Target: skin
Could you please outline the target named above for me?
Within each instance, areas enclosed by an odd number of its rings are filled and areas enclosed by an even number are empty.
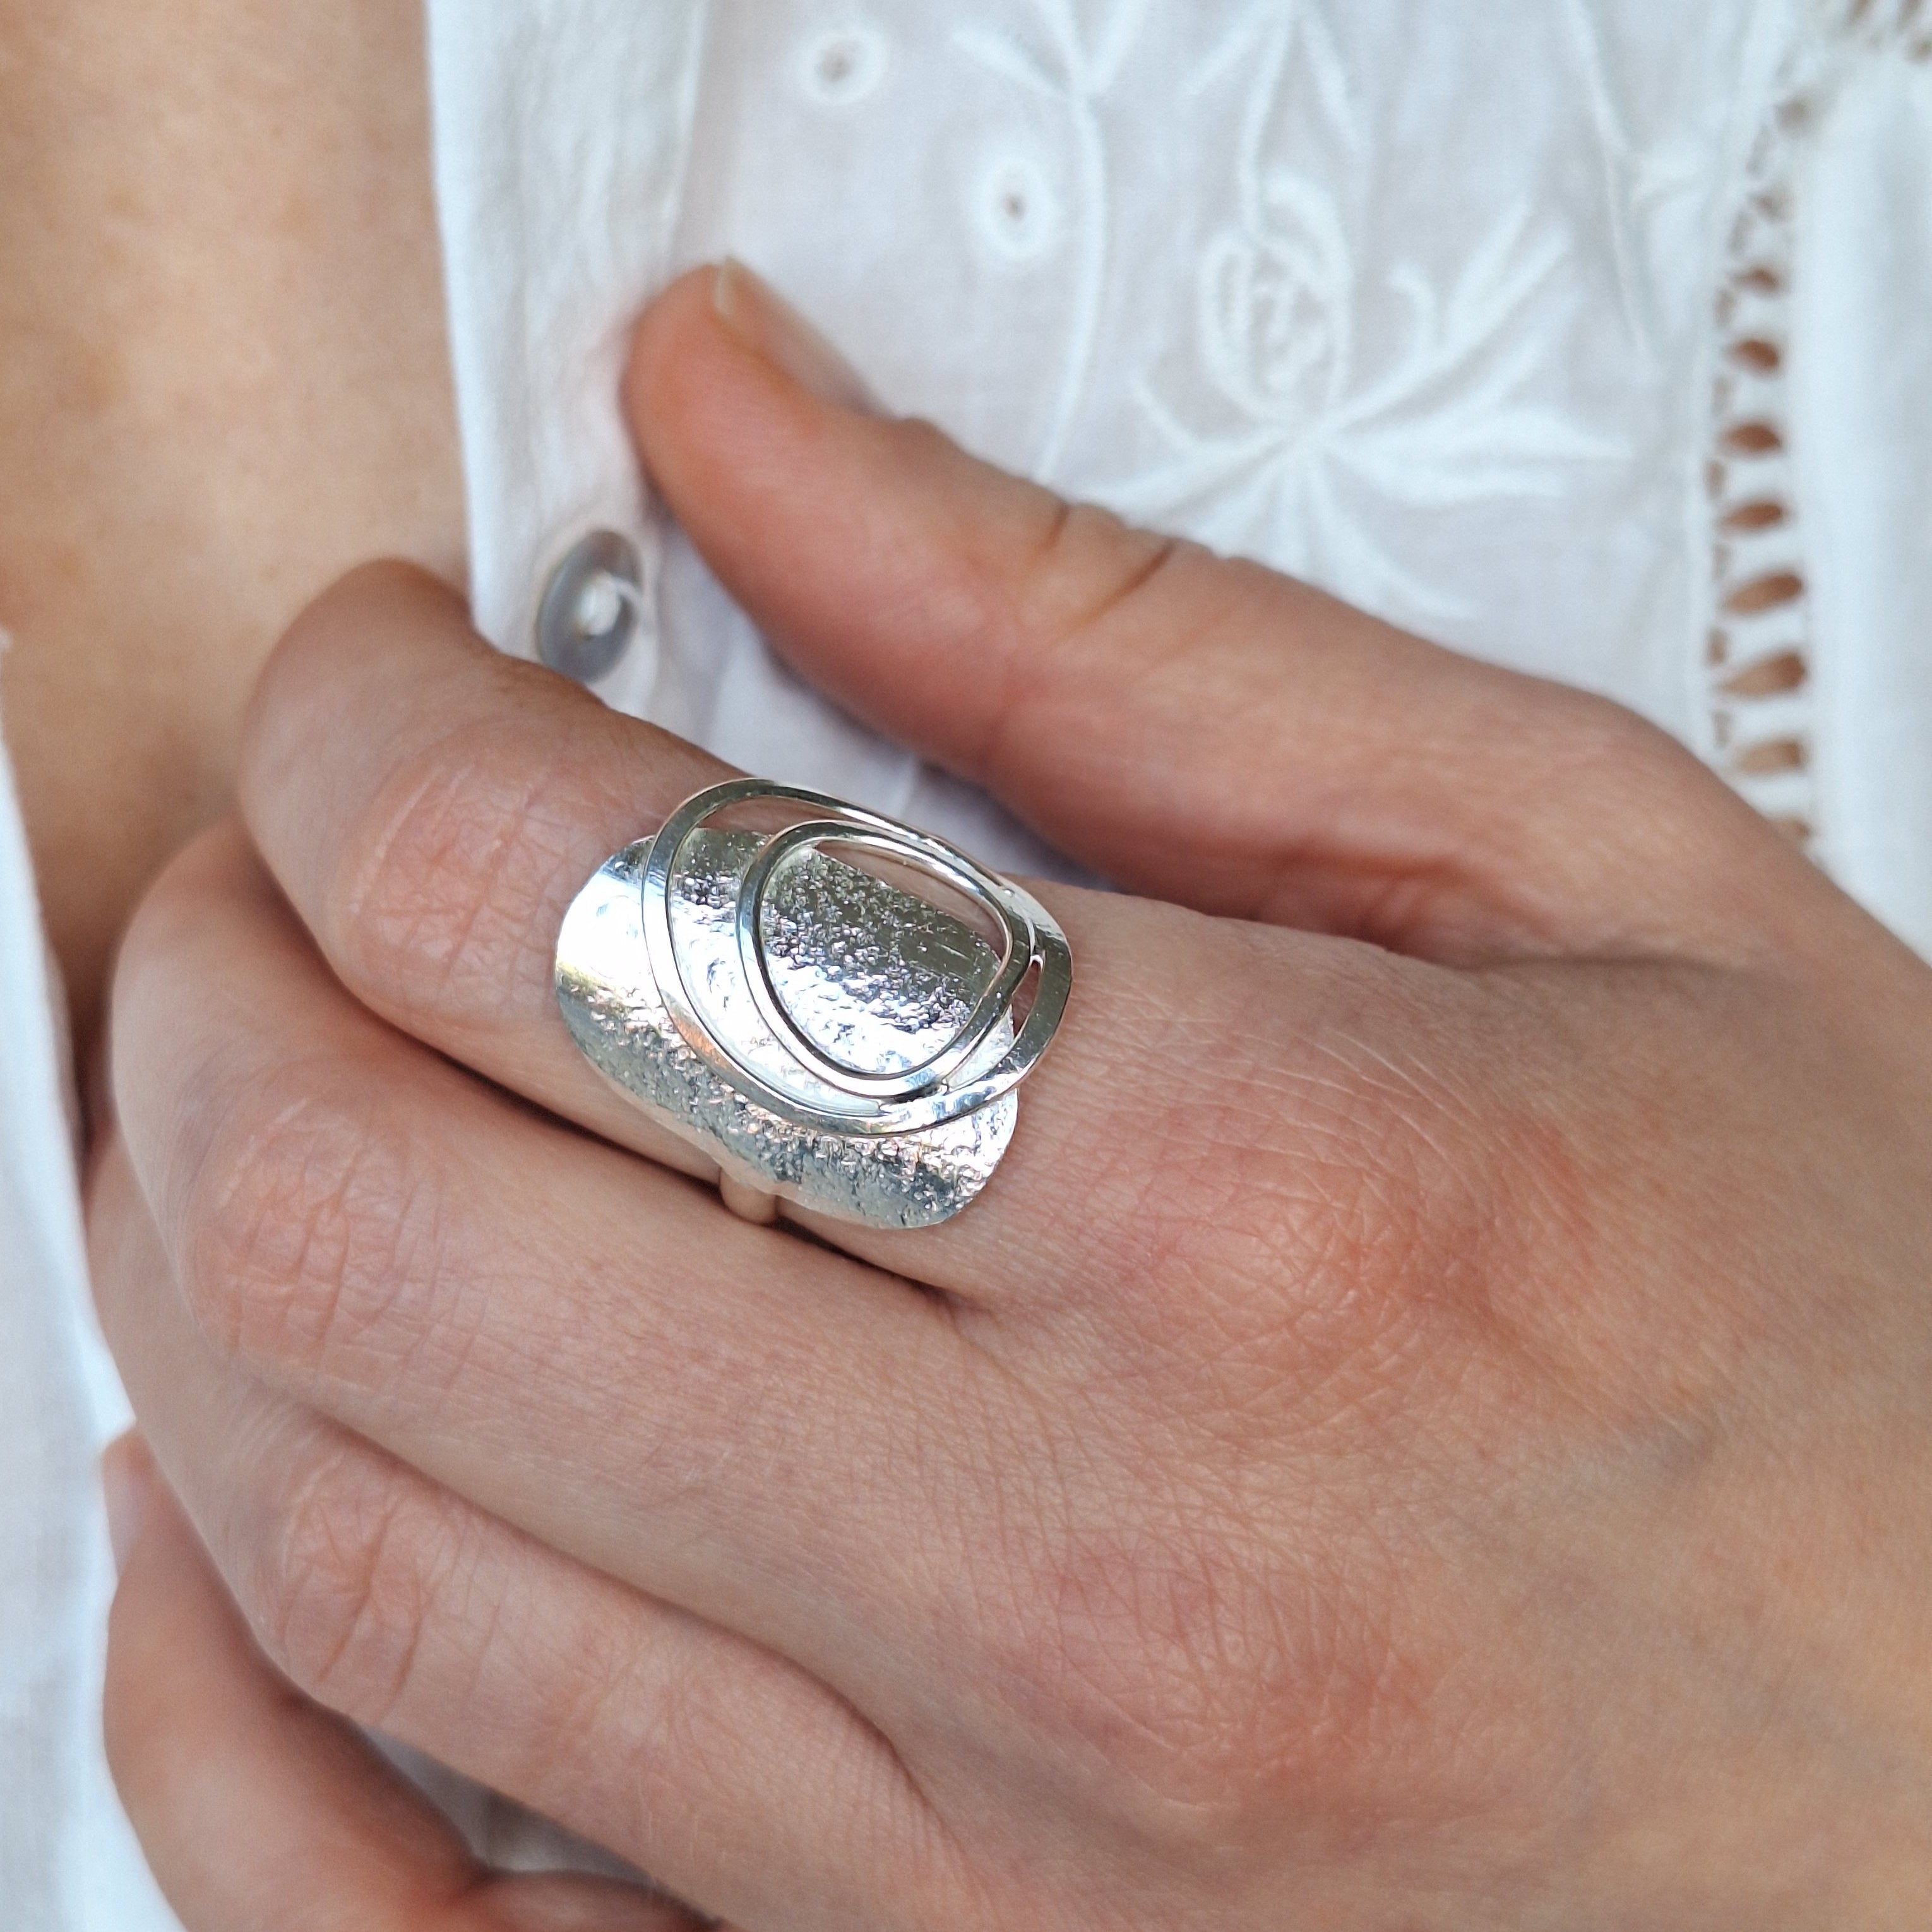
[[[346,0],[293,10],[270,0],[0,0],[0,703],[51,940],[61,964],[81,1060],[93,1044],[112,950],[135,904],[169,856],[231,805],[242,712],[262,662],[302,606],[345,569],[375,554],[410,557],[458,581],[463,551],[462,508],[428,165],[420,7],[415,0]]]
[[[975,463],[928,428],[869,416],[754,284],[699,272],[644,319],[626,389],[643,460],[714,568],[800,672],[872,723],[974,780],[1124,892],[1042,889],[1076,949],[1077,997],[994,1185],[957,1221],[916,1235],[743,1225],[656,1144],[574,1052],[549,993],[550,946],[567,900],[598,862],[720,769],[700,753],[482,646],[447,590],[398,566],[357,572],[308,610],[270,662],[243,734],[240,812],[168,868],[134,922],[114,993],[114,1133],[96,1162],[89,1216],[101,1312],[158,1465],[117,1615],[110,1738],[130,1812],[203,1928],[248,1925],[249,1842],[288,1844],[301,1799],[364,1826],[276,1914],[282,1926],[452,1924],[447,1844],[412,1856],[370,1826],[367,1762],[306,1762],[314,1705],[380,1727],[545,1810],[741,1928],[1907,1928],[1932,1885],[1932,976],[1676,746],[1613,706],[1438,652],[1267,572],[1130,530]],[[296,1742],[208,1726],[224,1802],[196,1807],[177,1792],[178,1708],[127,1658],[172,1618],[240,1704],[295,1686]],[[237,1834],[235,1886],[196,1844]]]
[[[143,1766],[144,1839],[164,1887],[193,1932],[256,1932],[306,1912],[306,1923],[389,1932],[689,1932],[690,1916],[626,1885],[578,1877],[510,1877],[479,1868],[448,1823],[353,1730],[295,1692],[262,1659],[172,1499],[154,1487],[152,1463],[137,1439],[124,1438],[105,1462],[126,1562],[116,1602],[108,1716],[110,1750],[121,1763]]]

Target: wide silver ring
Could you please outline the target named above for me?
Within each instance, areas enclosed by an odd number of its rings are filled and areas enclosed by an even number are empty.
[[[931,1226],[959,1212],[983,1189],[1011,1140],[1020,1085],[1053,1040],[1070,994],[1073,968],[1064,933],[1035,898],[944,839],[815,791],[746,778],[706,788],[679,806],[659,829],[608,860],[572,903],[557,940],[555,985],[565,1023],[590,1062],[655,1120],[717,1160],[726,1203],[752,1219],[771,1219],[781,1198],[835,1218],[884,1227]]]

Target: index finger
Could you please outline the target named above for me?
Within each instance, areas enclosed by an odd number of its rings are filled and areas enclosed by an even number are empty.
[[[863,413],[801,347],[799,318],[746,269],[693,270],[650,305],[638,328],[626,385],[633,428],[653,481],[711,568],[793,667],[860,718],[992,794],[1055,846],[1132,890],[1217,913],[1347,933],[1436,959],[1730,947],[1804,883],[1798,859],[1685,749],[1620,706],[1438,647],[1272,570],[1134,526],[980,460],[928,426]]]

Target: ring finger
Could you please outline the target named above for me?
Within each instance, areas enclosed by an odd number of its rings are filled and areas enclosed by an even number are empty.
[[[310,610],[266,671],[248,730],[242,791],[251,832],[270,869],[342,982],[364,1004],[422,1040],[604,1138],[698,1172],[705,1165],[614,1094],[574,1046],[556,1011],[552,949],[571,898],[608,854],[655,828],[683,797],[724,776],[724,767],[665,733],[612,712],[566,682],[488,650],[446,590],[414,573],[386,566],[357,574]],[[1150,1241],[1172,1244],[1184,1230],[1149,1228],[1150,1205],[1211,1200],[1216,1176],[1191,1184],[1215,1148],[1292,1132],[1281,1095],[1334,1090],[1324,1027],[1340,1018],[1358,1035],[1378,994],[1443,976],[1437,968],[1340,940],[1234,924],[1172,905],[1060,888],[1052,896],[1078,958],[1078,990],[1051,1053],[1022,1090],[1015,1140],[992,1184],[957,1220],[905,1235],[800,1216],[837,1246],[981,1307],[1040,1311],[1091,1286],[1110,1298]]]

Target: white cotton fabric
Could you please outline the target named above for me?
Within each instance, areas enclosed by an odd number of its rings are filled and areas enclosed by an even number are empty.
[[[764,274],[842,346],[887,406],[932,416],[986,457],[1134,516],[1291,571],[1447,644],[1614,695],[1695,747],[1906,938],[1932,952],[1932,29],[1910,0],[1495,0],[1480,7],[1370,0],[428,0],[436,163],[480,626],[523,655],[549,568],[591,528],[626,531],[646,557],[645,634],[602,691],[755,771],[825,787],[928,822],[1005,864],[1055,864],[995,808],[842,718],[781,669],[638,482],[615,396],[628,320],[679,269],[730,252]],[[8,1925],[136,1931],[166,1922],[130,1879],[91,1741],[103,1567],[90,1466],[112,1401],[91,1394],[76,1222],[38,930],[10,794],[0,795],[0,1916]],[[472,1799],[471,1828],[508,1850]]]

